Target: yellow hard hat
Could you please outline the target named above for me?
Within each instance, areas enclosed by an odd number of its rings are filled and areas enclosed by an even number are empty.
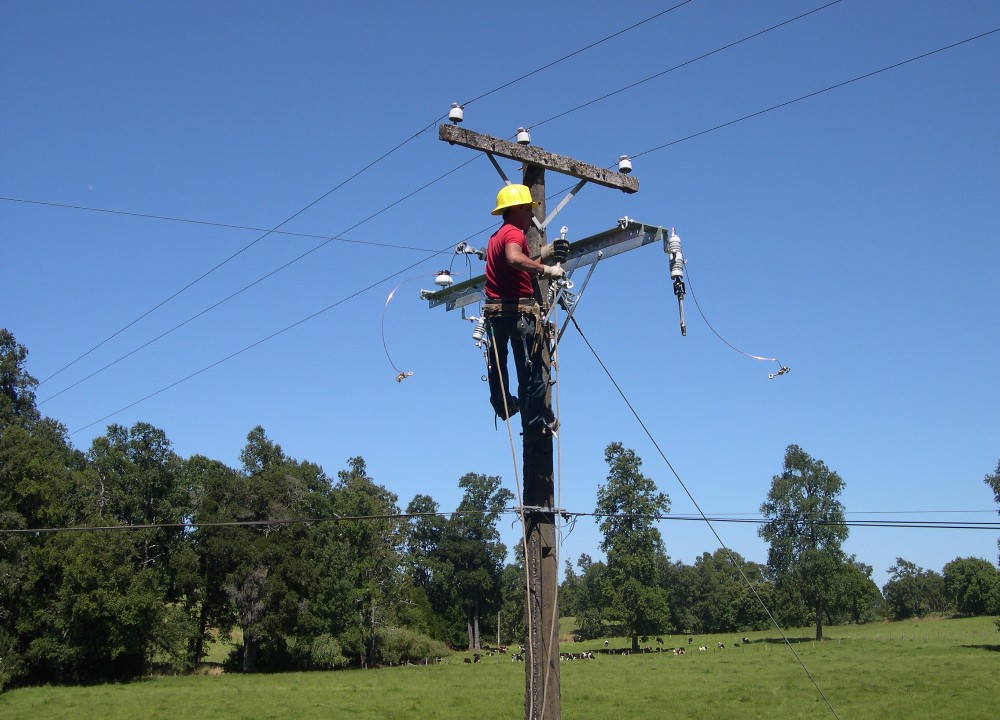
[[[500,215],[507,208],[519,205],[538,205],[532,200],[529,188],[527,186],[519,184],[511,184],[503,187],[497,194],[496,207],[491,213],[493,215]]]

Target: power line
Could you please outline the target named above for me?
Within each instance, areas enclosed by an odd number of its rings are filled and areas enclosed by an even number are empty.
[[[736,559],[733,552],[722,539],[711,520],[702,509],[687,486],[669,460],[650,431],[609,370],[582,331],[576,319],[571,317],[572,323],[626,405],[698,512],[699,520],[706,524],[752,594],[782,638],[788,648],[835,718],[840,719],[832,703],[788,639],[783,629],[744,572],[742,566]]]
[[[302,524],[310,525],[331,522],[404,520],[426,517],[450,518],[463,515],[483,515],[492,513],[478,510],[464,510],[449,512],[401,513],[352,516],[333,515],[324,517],[292,518],[272,518],[256,520],[210,521],[193,521],[170,523],[157,523],[122,525],[91,525],[33,528],[0,528],[0,534],[52,534],[62,532],[117,531],[163,529],[183,529],[280,526]],[[732,523],[766,524],[770,520],[719,516],[620,513],[604,514],[558,510],[559,515],[573,518],[590,517],[607,517],[645,519],[658,521]],[[841,522],[816,523],[854,527],[876,527],[906,529],[983,530],[1000,531],[1000,522],[986,523],[954,523],[910,521],[847,521]],[[505,508],[497,514],[521,516],[522,508]]]
[[[615,96],[677,70],[741,44],[828,8],[841,2],[843,0],[833,0],[833,1],[809,11],[756,32],[703,54],[680,63],[579,105],[530,125],[533,129],[547,123],[587,107]]]
[[[48,201],[44,201],[4,196],[0,196],[0,201],[3,201],[74,210],[172,222],[256,232],[269,232],[266,228],[229,223],[136,212]],[[337,236],[281,230],[272,230],[269,234],[333,241],[344,243],[415,251],[424,253],[435,252],[424,248],[390,243],[351,239]]]
[[[52,374],[40,381],[39,385],[43,384],[67,369],[152,313],[201,281],[273,233],[376,165],[381,162],[448,116],[444,115],[423,127],[312,201],[273,227],[264,231],[257,238],[179,289]],[[694,0],[685,0],[673,7],[655,14],[622,30],[618,31],[532,71],[501,85],[464,103],[471,104],[592,48],[655,19],[689,3]]]
[[[630,154],[633,158],[652,153],[738,123],[852,83],[954,48],[999,32],[1000,28],[988,31],[856,77],[750,114],[641,152]],[[269,339],[330,309],[341,303],[335,303],[271,335],[201,370],[119,410],[112,414],[116,414],[195,376]],[[319,248],[328,243],[322,244],[257,280],[211,307],[192,317],[150,342],[154,342],[164,336],[239,294]],[[426,184],[402,197],[356,224],[344,232],[355,228],[416,194],[432,184],[472,162],[470,159]],[[151,343],[147,343],[97,371],[100,372]],[[394,277],[399,274],[421,263],[417,263],[370,286],[366,290]],[[73,434],[102,421],[111,415],[73,431]],[[98,373],[94,373],[86,379]],[[47,401],[50,397],[40,403]]]
[[[373,283],[289,325],[239,350],[149,394],[144,397],[118,409],[69,433],[71,436],[158,395],[242,354],[247,351],[272,339],[374,288],[383,283],[416,267],[426,261],[421,260]]]
[[[265,274],[213,304],[203,309],[150,340],[126,353],[74,383],[40,401],[37,405],[41,405],[110,368],[125,359],[235,298],[262,282],[328,245],[335,238],[329,238]],[[415,190],[384,207],[342,232],[349,232],[412,196],[460,169],[473,160],[473,158],[441,175]],[[413,268],[425,261],[421,260],[409,267]],[[437,251],[431,254],[435,256],[444,251]],[[388,278],[395,277],[396,273]],[[383,280],[375,284],[380,284]]]
[[[999,32],[1000,28],[996,28],[965,39],[881,68],[853,78],[769,107],[667,143],[636,153],[631,153],[629,157],[634,158],[643,156],[733,125],[822,94],[879,74],[960,46],[986,37]]]

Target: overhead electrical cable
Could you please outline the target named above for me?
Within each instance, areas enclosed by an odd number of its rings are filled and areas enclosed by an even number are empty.
[[[215,265],[164,299],[145,311],[137,317],[61,368],[40,381],[39,385],[43,384],[67,369],[146,317],[207,277],[270,235],[379,163],[445,119],[448,115],[443,115],[411,135],[303,207],[272,228],[264,231],[253,241]],[[570,53],[465,102],[468,105],[495,93],[631,30],[666,14],[693,1],[686,0],[668,9],[655,14],[622,30],[617,31],[578,50]]]
[[[422,517],[452,517],[460,515],[485,515],[489,512],[475,509],[450,512],[407,513],[354,516],[335,515],[323,517],[293,518],[273,518],[258,520],[207,521],[191,521],[172,523],[156,523],[125,525],[90,525],[32,528],[0,528],[0,535],[25,534],[50,534],[62,532],[108,531],[119,531],[153,529],[191,529],[221,527],[248,527],[336,522],[417,518]],[[1000,522],[988,523],[965,523],[922,525],[913,523],[889,521],[880,522],[874,521],[859,523],[851,520],[840,524],[847,527],[869,527],[930,530],[1000,530]],[[706,516],[712,523],[742,523],[751,522],[763,524],[769,521],[763,519],[753,520],[721,516],[641,514],[627,513],[613,513],[604,517],[648,519],[669,522],[704,522]],[[572,518],[595,517],[596,512],[576,512],[559,508],[560,515]],[[522,507],[502,509],[499,514],[519,516],[524,512]]]
[[[242,354],[247,351],[319,316],[328,311],[357,297],[389,280],[413,269],[426,261],[421,260],[370,284],[311,314],[249,345],[153,392],[73,431],[68,434],[73,435],[158,395]]]
[[[72,388],[101,373],[134,354],[235,298],[262,282],[321,249],[333,241],[333,237],[318,244],[218,301],[170,328],[154,338],[131,350],[83,378],[38,402],[39,406]],[[448,171],[370,215],[338,234],[345,234],[383,213],[475,160],[473,158]],[[409,267],[421,264],[422,260]],[[439,250],[431,256],[441,254]]]
[[[913,57],[856,77],[798,97],[794,99],[780,103],[744,116],[715,126],[711,128],[695,133],[661,145],[637,153],[633,153],[629,156],[634,158],[649,154],[698,137],[723,128],[728,127],[789,105],[805,100],[858,81],[905,65],[909,63],[917,61],[960,46],[973,41],[981,39],[994,34],[1000,31],[1000,27],[984,32],[971,37]],[[407,195],[369,217],[368,219],[382,213],[425,188],[437,180],[435,180],[408,194]],[[470,163],[472,159],[454,168],[438,178],[438,180]],[[330,308],[326,308],[314,314],[317,315]],[[301,319],[298,324],[305,321]],[[279,334],[284,331],[280,331],[274,335]],[[418,263],[409,267],[415,267]]]
[[[503,84],[466,102],[461,104],[463,107],[486,97],[558,64],[636,28],[682,7],[688,4],[694,0],[684,0],[684,1],[634,24],[613,33],[582,48],[567,54],[558,59]]]
[[[613,376],[583,332],[575,318],[571,317],[572,323],[626,405],[697,511],[701,519],[708,527],[721,547],[727,554],[730,561],[769,619],[827,706],[832,715],[839,720],[839,715],[831,702],[788,639],[783,629],[773,616],[768,606],[743,571],[742,565],[737,561],[732,551],[723,540],[715,528],[713,523],[703,511],[692,493],[668,459],[653,435]]]
[[[643,151],[629,154],[630,159],[650,154],[678,144],[739,123],[817,96],[848,85],[903,66],[908,64],[955,48],[1000,32],[1000,28],[996,28],[965,39],[881,68],[812,92],[729,121],[713,127]]]
[[[843,0],[833,0],[833,1],[749,35],[703,54],[685,61],[625,86],[530,125],[531,128],[536,128],[562,117],[635,88],[669,73],[687,66],[741,44],[837,4]]]
[[[437,253],[425,248],[389,243],[352,239],[321,234],[276,230],[269,231],[264,228],[220,222],[117,210],[113,209],[10,197],[0,195],[0,201],[4,201],[34,205],[99,213],[172,222],[207,226],[245,231],[266,232],[276,235],[335,241],[341,243],[363,245],[393,249],[410,250],[425,253]]]

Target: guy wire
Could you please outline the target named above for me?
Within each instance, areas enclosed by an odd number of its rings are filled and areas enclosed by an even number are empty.
[[[784,642],[824,701],[834,717],[840,720],[839,716],[829,699],[790,642],[784,631],[743,571],[742,567],[735,559],[731,551],[716,530],[711,521],[705,514],[689,489],[662,450],[656,440],[594,348],[584,334],[575,317],[571,317],[571,321],[603,370],[657,451],[721,546],[726,552],[730,560],[751,592],[781,636]]]

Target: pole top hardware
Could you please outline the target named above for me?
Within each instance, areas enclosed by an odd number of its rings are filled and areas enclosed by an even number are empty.
[[[632,176],[602,168],[568,157],[548,152],[537,146],[519,144],[478,133],[452,125],[439,125],[439,140],[486,152],[498,156],[547,169],[628,193],[636,193],[639,188],[638,179]]]
[[[607,258],[645,245],[663,240],[670,232],[666,228],[648,225],[627,217],[619,220],[615,227],[597,234],[570,243],[569,253],[562,266],[568,273],[577,268],[593,264],[600,258]],[[420,298],[427,300],[430,308],[445,304],[447,310],[452,310],[484,299],[485,276],[481,275],[436,291],[421,291]]]

